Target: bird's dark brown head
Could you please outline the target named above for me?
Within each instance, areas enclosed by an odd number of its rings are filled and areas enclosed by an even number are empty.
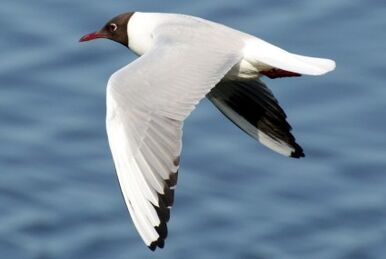
[[[112,40],[122,44],[123,45],[127,47],[128,47],[128,41],[129,43],[127,28],[128,23],[134,12],[128,12],[130,13],[125,13],[117,16],[112,19],[101,29],[99,31],[88,34],[82,37],[79,41],[82,42],[93,40],[99,38],[104,38]]]

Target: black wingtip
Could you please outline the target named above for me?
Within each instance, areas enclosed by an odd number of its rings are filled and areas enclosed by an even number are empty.
[[[161,221],[160,225],[155,227],[156,232],[158,233],[159,237],[158,239],[154,241],[148,246],[151,251],[155,251],[157,247],[162,248],[164,247],[165,243],[165,239],[167,238],[168,232],[167,226],[166,222],[169,220],[170,214],[170,209],[165,206],[162,199],[159,199],[159,203],[160,201],[159,207],[154,205],[153,206],[157,213]]]
[[[167,238],[168,232],[167,226],[165,222],[163,222],[157,227],[155,227],[155,229],[159,235],[160,237],[160,239],[165,240]]]
[[[297,158],[298,159],[304,157],[305,157],[304,151],[303,150],[301,146],[297,144],[295,146],[295,151],[291,153],[291,157],[293,158]]]
[[[157,246],[154,242],[152,243],[147,247],[152,251],[156,251],[155,250]]]
[[[161,238],[158,239],[150,244],[148,247],[150,250],[154,252],[155,251],[157,247],[162,248],[160,249],[164,248],[165,242],[165,240]]]

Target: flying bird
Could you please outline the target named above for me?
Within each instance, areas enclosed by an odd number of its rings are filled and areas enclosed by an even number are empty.
[[[322,75],[335,69],[334,60],[304,56],[291,53],[253,36],[214,22],[196,17],[178,14],[131,12],[120,15],[112,19],[100,30],[81,37],[81,42],[104,38],[120,43],[141,57],[115,72],[110,78],[107,85],[107,107],[106,124],[109,143],[122,192],[135,227],[146,245],[153,251],[158,247],[163,248],[167,234],[167,225],[174,199],[174,190],[176,186],[182,145],[182,124],[202,98],[207,97],[225,116],[246,133],[267,147],[285,156],[296,158],[304,157],[304,152],[291,133],[291,127],[286,120],[286,115],[271,92],[261,80],[264,76],[269,78],[296,77],[303,75]]]

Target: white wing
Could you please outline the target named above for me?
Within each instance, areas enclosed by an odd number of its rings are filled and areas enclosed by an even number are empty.
[[[243,58],[239,53],[242,46],[234,42],[208,32],[197,35],[179,31],[178,41],[171,35],[177,32],[169,29],[170,34],[164,34],[156,37],[154,46],[150,51],[130,64],[113,74],[108,83],[107,92],[107,128],[108,138],[122,191],[131,216],[138,231],[145,243],[153,250],[158,246],[163,247],[167,232],[166,222],[169,218],[169,211],[173,203],[174,187],[176,183],[181,143],[183,120],[188,116],[195,106],[223,77],[231,68]]]

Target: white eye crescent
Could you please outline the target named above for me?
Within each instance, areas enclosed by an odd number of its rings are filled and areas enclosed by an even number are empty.
[[[111,32],[115,32],[116,31],[118,26],[114,23],[110,23],[109,25],[109,29]]]

